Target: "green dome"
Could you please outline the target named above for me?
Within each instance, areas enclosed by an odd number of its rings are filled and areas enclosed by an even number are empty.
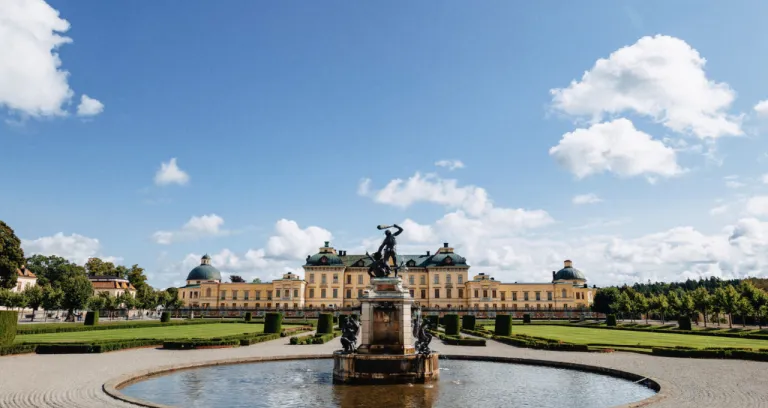
[[[343,261],[339,256],[331,252],[323,252],[310,256],[308,256],[306,260],[306,266],[326,266],[343,265]]]
[[[439,253],[434,255],[433,255],[429,261],[429,265],[434,266],[451,266],[455,265],[462,266],[467,266],[466,258],[455,253]]]
[[[554,277],[554,280],[586,280],[585,275],[579,270],[570,266],[569,267],[565,267],[557,272]]]
[[[219,270],[209,264],[201,264],[190,271],[188,275],[186,281],[194,280],[207,281],[216,280],[221,281],[221,274]]]

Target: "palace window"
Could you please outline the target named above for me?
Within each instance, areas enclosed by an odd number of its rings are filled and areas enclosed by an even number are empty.
[[[257,290],[256,292],[255,290],[255,300],[260,300],[261,296],[261,291]]]
[[[553,304],[549,303],[551,304],[548,304],[548,308],[551,310],[553,308]]]
[[[315,282],[315,278],[313,277],[315,277],[314,273],[311,273],[309,276],[309,283],[313,283]]]
[[[420,284],[422,285],[426,285],[426,277],[425,275],[421,275],[420,278]]]
[[[272,300],[272,290],[268,290],[267,293],[267,298],[268,300]]]
[[[321,284],[327,284],[326,274],[321,274]]]
[[[309,291],[309,297],[310,299],[314,298],[314,288],[310,288]]]
[[[446,277],[446,283],[449,284],[450,284],[452,280],[451,278],[451,274],[447,274]]]
[[[517,292],[511,292],[512,296],[512,300],[515,301],[517,301]]]
[[[348,274],[346,277],[346,283],[347,285],[351,285],[351,280],[352,276]]]
[[[356,282],[360,285],[364,284],[363,283],[363,280],[364,278],[362,274],[359,274],[358,277],[358,282]]]
[[[352,293],[351,289],[347,289],[346,292],[346,299],[351,299],[352,295]]]
[[[362,298],[363,296],[363,291],[362,289],[358,289],[357,296],[358,298]]]
[[[523,292],[524,296],[524,300],[527,301],[529,300],[529,292],[525,291],[527,292]]]
[[[206,297],[211,297],[211,292],[212,292],[211,288],[207,288],[206,291]]]
[[[434,291],[434,297],[435,299],[439,299],[440,295],[440,290],[437,288],[435,288]]]
[[[324,289],[321,289],[321,298],[324,299],[326,298],[326,289],[322,288]]]
[[[537,304],[536,307],[537,310],[540,310],[541,308],[541,304]]]
[[[434,284],[439,284],[439,276],[440,275],[436,274],[434,276]]]
[[[226,297],[226,290],[222,290],[220,293],[220,300],[224,300]]]
[[[478,290],[474,290],[474,298],[478,298],[479,296],[479,292]]]
[[[486,298],[488,297],[488,290],[483,290],[483,297]]]
[[[446,298],[451,299],[452,297],[452,291],[449,287],[447,290],[446,288]]]
[[[244,303],[243,307],[247,309],[248,307],[248,303]]]
[[[335,300],[338,296],[338,290],[339,289],[335,288],[333,290],[333,297]]]
[[[409,292],[411,297],[413,298],[414,296],[414,289],[410,289]]]
[[[290,297],[290,290],[286,289],[284,291],[284,297]]]
[[[535,292],[535,297],[536,301],[540,301],[541,299],[541,293],[538,291]]]
[[[232,303],[232,307],[231,305],[232,308],[236,308],[236,303]]]
[[[186,296],[186,292],[183,291],[182,294],[182,299],[185,299],[186,298],[185,294]]]
[[[237,290],[233,290],[232,293],[232,300],[237,300],[238,298],[238,292]]]
[[[459,274],[457,278],[457,280],[458,284],[462,284],[463,282],[463,275]]]
[[[501,291],[500,293],[500,297],[501,301],[505,301],[505,293],[507,292]]]
[[[493,304],[493,308],[494,310],[497,309],[497,304]]]
[[[530,308],[529,304],[525,304],[524,306],[525,310],[529,310]]]
[[[562,293],[561,297],[563,298],[567,298],[567,293],[566,289],[562,289],[561,293]]]
[[[492,298],[496,298],[497,296],[497,292],[498,291],[494,290],[492,292]]]
[[[249,290],[245,290],[247,291],[244,291],[244,300],[249,300],[250,295],[250,291]]]
[[[298,298],[299,297],[299,293],[298,289],[294,289],[293,292],[293,296],[294,298]]]
[[[421,291],[421,298],[424,299],[426,298],[426,291],[427,290],[423,289]]]
[[[464,290],[460,288],[458,290],[458,298],[463,298],[464,296],[464,292],[463,294]]]
[[[517,311],[517,304],[513,304],[512,306],[512,310],[515,311]]]
[[[547,294],[547,299],[548,301],[552,301],[553,297],[553,295],[551,291],[548,291]]]
[[[333,282],[334,284],[338,284],[339,283],[338,280],[338,274],[333,274]]]
[[[415,277],[414,275],[410,275],[408,278],[409,284],[411,285],[415,285]]]

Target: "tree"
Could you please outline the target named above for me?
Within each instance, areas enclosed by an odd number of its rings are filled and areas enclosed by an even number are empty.
[[[614,287],[609,287],[607,288],[601,289],[596,293],[594,298],[592,307],[594,311],[598,313],[602,313],[607,315],[612,313],[611,305],[615,303],[620,294],[619,289]]]
[[[763,305],[768,304],[768,296],[765,291],[762,290],[755,286],[752,281],[745,280],[740,283],[739,288],[742,297],[746,299],[750,303],[756,322],[762,330],[762,321],[757,315],[760,309]]]
[[[744,297],[740,297],[737,302],[735,306],[735,312],[742,317],[742,327],[746,327],[746,318],[751,315],[754,311],[751,303],[748,299]]]
[[[0,288],[5,288],[9,289],[15,287],[17,282],[17,272],[25,262],[24,252],[21,247],[21,241],[15,234],[14,230],[0,219]]]
[[[696,309],[695,306],[692,295],[689,291],[686,291],[681,294],[679,298],[680,300],[679,307],[679,316],[689,317],[693,314]]]
[[[704,327],[707,327],[707,315],[710,310],[712,306],[712,302],[711,297],[709,293],[705,288],[700,286],[691,293],[691,296],[694,304],[694,308],[703,315],[704,323]]]
[[[138,266],[138,264],[134,264],[127,272],[126,279],[136,288],[137,292],[142,288],[150,286],[146,282],[147,278],[144,273],[144,269]]]
[[[100,311],[105,308],[105,305],[107,300],[103,297],[98,295],[94,295],[89,297],[86,303],[87,308],[93,311]]]
[[[61,305],[68,313],[68,318],[72,317],[74,310],[78,309],[83,309],[86,305],[93,292],[92,284],[84,272],[84,268],[74,265],[81,273],[66,277],[60,283],[63,294]]]
[[[235,283],[245,283],[246,281],[241,276],[237,275],[230,275],[230,282]]]
[[[26,299],[28,305],[33,311],[31,320],[34,321],[34,317],[37,310],[42,304],[44,295],[43,290],[40,286],[35,285],[26,287],[23,293]]]
[[[669,291],[666,296],[667,300],[668,308],[667,313],[674,315],[680,313],[681,305],[681,300],[679,296],[677,291]]]
[[[619,312],[621,314],[621,318],[624,319],[628,313],[631,319],[632,313],[632,303],[627,292],[622,292],[616,299],[614,303],[610,305],[611,310]]]
[[[262,283],[261,279],[259,278],[254,278],[252,281],[252,283]]]
[[[54,255],[50,256],[45,256],[36,254],[26,260],[27,269],[33,272],[37,277],[37,284],[41,286],[50,286],[56,288],[60,288],[62,280],[80,273],[84,273],[84,270],[80,267],[71,263],[66,259]]]
[[[10,308],[22,310],[21,309],[27,306],[27,300],[24,293],[18,292],[10,292],[10,294],[8,297],[8,305]]]
[[[763,319],[768,319],[768,304],[763,304],[756,312],[756,316],[759,322],[763,322]],[[762,330],[762,323],[759,323],[761,328]]]
[[[115,276],[115,265],[111,262],[105,262],[99,258],[93,257],[89,258],[85,264],[85,268],[88,275],[93,276]]]
[[[646,324],[648,324],[649,315],[650,309],[650,302],[648,298],[642,293],[636,292],[633,301],[634,306],[635,310],[640,313],[645,315]]]
[[[9,303],[9,299],[10,297],[12,292],[8,289],[2,288],[0,288],[0,306],[7,307],[9,307],[10,301]]]
[[[732,328],[732,315],[737,309],[737,304],[741,296],[733,286],[729,285],[724,288],[719,288],[715,290],[714,297],[715,302],[720,310],[728,315],[729,319],[729,328]]]
[[[668,300],[666,295],[659,294],[654,296],[650,300],[651,305],[651,309],[658,312],[664,325],[666,316],[669,311],[669,305]]]
[[[43,289],[43,295],[42,306],[45,311],[56,310],[60,308],[64,293],[60,289],[49,286],[45,286]],[[47,320],[47,312],[45,317]]]

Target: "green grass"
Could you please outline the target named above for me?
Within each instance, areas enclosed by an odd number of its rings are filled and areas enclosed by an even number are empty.
[[[33,343],[86,342],[106,340],[151,339],[167,340],[189,338],[210,338],[257,332],[263,332],[263,324],[238,324],[214,323],[212,324],[141,328],[120,329],[108,330],[21,335],[16,336],[14,343]]]
[[[768,348],[768,340],[761,340],[708,336],[700,336],[689,334],[678,334],[666,332],[648,332],[599,329],[563,326],[531,325],[514,325],[513,334],[522,334],[559,340],[576,344],[607,344],[619,346],[651,348],[649,347],[665,347],[686,346],[699,348],[712,347],[725,347]],[[495,328],[490,325],[484,328],[491,331]]]

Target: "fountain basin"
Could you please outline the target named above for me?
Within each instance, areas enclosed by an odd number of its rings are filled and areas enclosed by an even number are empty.
[[[348,354],[338,351],[333,354],[334,363],[333,372],[333,383],[338,384],[387,384],[424,383],[435,381],[439,378],[439,357],[437,353],[426,356],[415,354],[398,355],[388,354],[368,354],[352,353]]]

